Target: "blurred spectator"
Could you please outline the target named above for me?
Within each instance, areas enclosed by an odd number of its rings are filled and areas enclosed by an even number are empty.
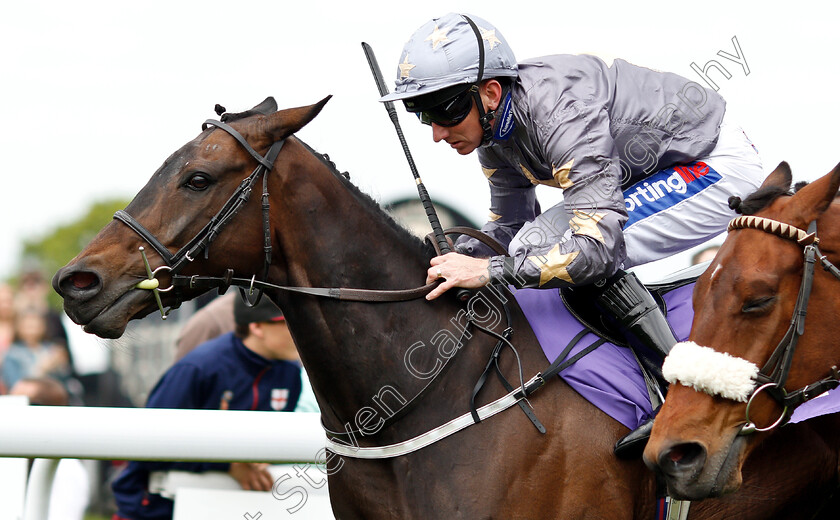
[[[701,263],[710,261],[714,258],[717,253],[719,249],[719,245],[712,245],[714,246],[709,246],[697,252],[692,256],[691,261],[691,265],[696,265]]]
[[[266,297],[255,307],[246,307],[237,297],[233,310],[235,329],[198,346],[173,365],[161,378],[151,392],[146,406],[150,408],[166,408],[280,411],[295,411],[303,386],[299,358],[281,310]],[[264,464],[246,463],[204,463],[130,462],[112,485],[118,510],[113,520],[170,520],[173,513],[173,501],[147,490],[151,472],[174,470],[198,472],[213,471],[227,471],[244,489],[268,491],[272,488],[273,481]]]
[[[14,308],[14,290],[7,284],[0,284],[0,361],[13,342],[15,335],[15,328],[14,319],[15,315]]]
[[[39,270],[31,269],[22,272],[15,297],[15,306],[18,312],[27,309],[36,309],[43,315],[46,321],[45,340],[52,343],[67,345],[67,335],[61,320],[61,315],[49,307],[48,300],[48,295],[52,289],[50,285]]]
[[[18,380],[9,391],[9,395],[24,395],[28,397],[30,405],[56,406],[65,406],[69,405],[69,395],[62,383],[55,379],[48,377],[29,377]]]
[[[237,289],[225,294],[212,299],[191,316],[181,330],[176,341],[176,351],[175,358],[176,362],[200,344],[225,333],[234,331],[236,327],[234,316],[235,300],[242,299]],[[301,369],[302,384],[303,388],[297,406],[294,411],[303,412],[320,412],[319,408],[304,369]]]
[[[0,367],[2,367],[4,357],[13,343],[15,338],[14,290],[7,284],[0,284]],[[7,389],[2,376],[2,372],[0,372],[0,395],[5,394]]]
[[[90,478],[86,469],[79,459],[61,459],[57,467],[50,494],[49,514],[46,520],[82,520],[89,504],[90,488]],[[49,378],[24,378],[16,382],[10,391],[10,395],[24,395],[28,397],[30,405],[63,406],[68,405],[68,394],[63,385],[56,380]]]
[[[70,367],[67,349],[64,344],[58,344],[47,341],[46,336],[47,324],[45,316],[38,309],[24,308],[17,311],[15,322],[17,339],[12,345],[4,357],[0,374],[6,386],[10,389],[20,378],[50,376],[65,380],[70,377]]]
[[[234,311],[234,301],[238,296],[238,291],[234,290],[216,298],[193,314],[181,330],[176,341],[176,348],[175,361],[179,360],[198,345],[223,334],[234,330],[235,326],[233,315]]]

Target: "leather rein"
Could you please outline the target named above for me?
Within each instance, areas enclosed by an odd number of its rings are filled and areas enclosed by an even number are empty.
[[[349,288],[297,287],[276,285],[266,281],[272,257],[268,176],[285,141],[274,142],[264,157],[256,152],[239,132],[225,123],[215,120],[206,120],[201,130],[214,126],[230,134],[258,163],[253,172],[242,181],[220,210],[188,243],[173,254],[158,238],[124,210],[118,210],[113,218],[123,223],[136,233],[159,254],[165,264],[152,270],[143,247],[139,248],[146,268],[147,278],[138,283],[134,288],[152,291],[163,319],[182,302],[176,295],[174,305],[164,310],[159,293],[182,287],[193,289],[217,289],[221,295],[232,285],[238,286],[246,305],[257,305],[265,290],[278,290],[346,301],[367,302],[400,302],[422,298],[440,284],[439,280],[417,288],[394,290],[376,290]],[[504,304],[508,327],[501,335],[480,325],[468,314],[467,327],[472,327],[498,340],[492,355],[472,394],[469,413],[397,446],[381,448],[367,448],[349,447],[354,456],[375,458],[395,456],[420,448],[514,405],[519,405],[528,418],[541,433],[545,433],[545,428],[536,417],[525,398],[543,385],[550,378],[602,343],[598,342],[564,363],[560,357],[549,369],[526,382],[523,376],[518,354],[509,339],[513,332],[509,308]],[[262,204],[264,243],[264,265],[261,279],[233,277],[233,269],[227,269],[223,276],[181,275],[180,271],[203,252],[206,260],[209,254],[209,246],[246,203],[261,176],[263,181]],[[509,394],[479,409],[475,403],[476,396],[493,368]],[[516,389],[507,382],[498,367],[498,355],[505,345],[514,351],[519,369],[519,385]],[[445,234],[461,233],[479,240],[499,254],[506,254],[504,248],[487,235],[468,227],[459,226],[445,230]],[[450,364],[453,355],[419,393],[384,422],[390,424],[396,421],[415,405]],[[365,434],[359,430],[333,431],[324,426],[330,447],[335,451],[348,447],[341,438],[347,436],[353,441],[356,434]],[[170,286],[162,289],[157,275],[168,272],[171,280]],[[441,252],[437,241],[426,237],[440,256]],[[361,455],[357,450],[372,450],[369,455]],[[471,335],[465,327],[462,340]],[[253,302],[249,297],[255,291],[257,295]]]
[[[139,248],[146,264],[148,278],[138,284],[136,288],[152,290],[155,294],[161,315],[165,319],[171,309],[177,308],[182,303],[179,299],[168,309],[164,310],[158,293],[167,292],[176,287],[187,287],[191,289],[218,289],[221,295],[232,285],[238,286],[243,295],[252,295],[256,290],[257,294],[255,301],[246,298],[246,303],[253,305],[257,303],[266,289],[279,290],[347,301],[374,302],[393,302],[413,300],[423,297],[441,282],[437,281],[417,288],[396,290],[376,290],[349,288],[327,288],[282,286],[268,283],[266,279],[272,256],[271,236],[269,219],[270,211],[268,188],[268,175],[285,141],[274,142],[264,157],[256,152],[239,132],[225,123],[208,119],[202,126],[203,131],[212,126],[225,130],[259,163],[253,172],[243,180],[216,215],[185,245],[174,254],[151,232],[123,209],[114,213],[114,219],[126,224],[160,255],[165,264],[153,270],[149,267],[143,247]],[[202,253],[208,258],[210,244],[248,201],[257,182],[261,177],[263,182],[262,203],[264,246],[264,264],[261,278],[257,279],[256,274],[249,278],[234,277],[233,270],[228,269],[223,276],[180,275],[180,271]],[[469,228],[459,227],[446,231],[450,233],[463,233],[486,242],[487,236]],[[157,275],[167,272],[172,279],[169,287],[161,288]]]
[[[816,235],[816,221],[811,222],[807,231],[775,220],[754,216],[742,216],[731,220],[727,231],[742,229],[754,229],[775,235],[784,239],[793,241],[803,247],[804,261],[802,280],[790,325],[786,333],[762,368],[758,372],[754,389],[748,400],[746,414],[747,422],[742,431],[742,435],[760,431],[767,431],[787,422],[796,407],[840,385],[840,375],[836,366],[831,366],[831,375],[792,392],[786,392],[785,386],[799,338],[804,332],[805,321],[817,259],[824,269],[840,281],[840,270],[822,254],[818,247],[819,239]],[[749,420],[750,406],[754,397],[765,390],[783,409],[782,414],[771,426],[759,428]]]

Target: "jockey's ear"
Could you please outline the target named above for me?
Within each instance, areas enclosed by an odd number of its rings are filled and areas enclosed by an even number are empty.
[[[318,114],[332,96],[327,96],[316,104],[295,108],[282,110],[268,116],[265,121],[260,123],[265,126],[261,129],[269,135],[271,142],[275,142],[285,138],[299,130],[318,115]]]
[[[494,110],[498,109],[501,102],[501,100],[503,89],[500,83],[495,79],[491,78],[482,82],[482,86],[481,90],[482,96],[485,102],[485,106],[486,110]]]
[[[837,195],[840,187],[840,163],[830,173],[808,184],[799,190],[793,197],[789,206],[793,212],[791,216],[791,222],[804,229],[809,223],[817,218],[827,209]]]
[[[792,176],[791,169],[786,161],[782,161],[770,175],[765,180],[762,184],[761,188],[772,186],[780,187],[785,190],[789,190],[792,182]]]

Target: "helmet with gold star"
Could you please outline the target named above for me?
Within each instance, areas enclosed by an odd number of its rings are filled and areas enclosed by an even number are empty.
[[[501,33],[492,24],[476,16],[450,13],[438,18],[432,19],[419,28],[404,46],[398,67],[395,91],[383,97],[379,101],[409,100],[420,97],[428,99],[440,96],[426,96],[432,93],[447,94],[464,90],[482,79],[517,76],[517,66],[514,54]],[[483,71],[479,68],[483,58]],[[410,110],[420,108],[407,106]]]

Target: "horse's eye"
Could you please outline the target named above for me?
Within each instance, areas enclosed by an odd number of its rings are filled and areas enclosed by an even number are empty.
[[[196,173],[190,177],[187,181],[186,186],[191,189],[197,191],[202,191],[209,187],[212,183],[212,179],[207,175],[203,173]]]
[[[754,299],[747,302],[742,306],[742,313],[762,313],[770,309],[776,301],[776,296],[769,296]]]

